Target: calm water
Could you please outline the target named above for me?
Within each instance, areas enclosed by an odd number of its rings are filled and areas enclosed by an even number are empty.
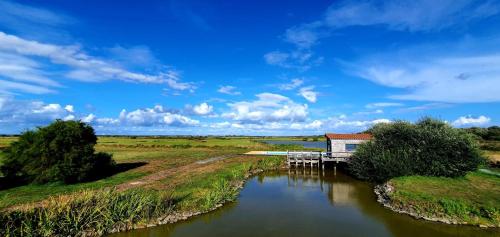
[[[276,145],[300,145],[306,148],[315,148],[322,149],[326,150],[326,141],[300,141],[280,140],[265,140],[264,142],[269,144]]]
[[[265,173],[249,180],[241,192],[237,202],[229,204],[216,211],[178,223],[143,229],[112,235],[117,237],[136,236],[166,236],[170,237],[179,236],[187,237],[198,236],[230,237],[239,236],[271,236],[275,237],[308,236],[418,236],[426,237],[469,236],[500,236],[500,230],[487,230],[465,226],[455,226],[416,220],[408,216],[391,212],[377,203],[370,184],[358,181],[340,172],[328,171],[324,173],[307,168],[285,172]]]

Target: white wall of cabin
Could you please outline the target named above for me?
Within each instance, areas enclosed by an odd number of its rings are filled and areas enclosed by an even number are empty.
[[[343,140],[329,139],[331,142],[331,152],[350,152],[345,149],[345,145],[348,144],[360,144],[365,142],[369,140]],[[351,152],[353,152],[352,150]]]

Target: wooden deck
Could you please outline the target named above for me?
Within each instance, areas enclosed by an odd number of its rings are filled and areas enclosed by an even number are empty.
[[[287,156],[287,162],[288,166],[311,166],[309,167],[324,165],[325,163],[330,162],[338,163],[345,162],[349,162],[352,152],[327,152],[305,151],[252,151],[244,154],[253,155],[276,155]]]
[[[325,163],[330,162],[340,163],[341,162],[349,162],[352,152],[322,152],[296,151],[291,152],[287,152],[287,162],[290,167],[291,165],[298,166],[309,166],[320,165],[324,166]]]

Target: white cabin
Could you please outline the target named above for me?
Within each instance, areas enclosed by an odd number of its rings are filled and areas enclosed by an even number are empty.
[[[371,139],[372,138],[371,134],[364,133],[360,134],[345,134],[327,133],[325,135],[327,142],[327,153],[329,157],[336,158],[346,158],[351,156],[356,149],[358,145]]]

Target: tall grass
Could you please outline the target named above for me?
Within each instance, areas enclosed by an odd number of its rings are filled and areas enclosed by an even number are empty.
[[[158,218],[171,212],[173,208],[173,201],[167,193],[149,190],[132,190],[123,192],[119,192],[113,189],[107,190],[95,191],[85,191],[77,195],[53,197],[49,199],[43,205],[35,206],[24,206],[19,209],[7,211],[0,213],[0,222],[2,226],[0,230],[0,236],[93,236],[102,235],[110,231],[114,228],[125,229],[129,229],[136,224],[143,224],[155,218]]]
[[[270,156],[272,157],[267,157],[258,161],[256,167],[257,169],[268,170],[277,169],[281,167],[284,164],[285,160],[283,157],[275,156]]]
[[[233,201],[237,198],[238,192],[238,188],[230,183],[230,181],[225,178],[219,178],[213,183],[211,188],[210,188],[205,196],[204,200],[202,202],[202,210],[208,210],[212,208],[216,207],[217,204],[221,204],[229,201]]]

